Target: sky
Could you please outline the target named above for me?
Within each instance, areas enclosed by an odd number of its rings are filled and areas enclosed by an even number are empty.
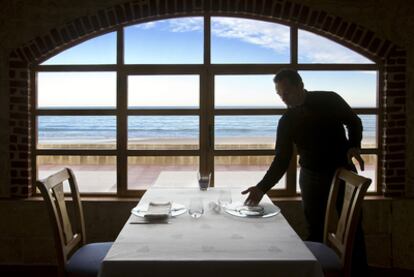
[[[290,63],[290,44],[289,27],[279,24],[249,19],[213,17],[211,21],[211,62],[215,64],[238,63]],[[203,64],[203,19],[198,17],[162,20],[125,27],[125,64]],[[38,99],[39,107],[116,107],[116,72],[67,72],[63,73],[41,72],[38,75]],[[128,76],[128,90],[129,106],[194,107],[199,106],[199,75],[167,76]],[[261,107],[281,107],[285,106],[275,94],[271,75],[215,76],[215,107],[225,106],[230,107],[256,106]],[[342,72],[326,71],[318,72],[306,71],[301,73],[307,90],[328,90],[337,92],[353,107],[374,107],[376,103],[376,88],[377,76],[375,72],[352,71]],[[303,30],[298,31],[298,63],[372,63],[370,60],[330,40]],[[60,53],[42,64],[114,64],[116,60],[116,33],[112,32],[89,40]]]

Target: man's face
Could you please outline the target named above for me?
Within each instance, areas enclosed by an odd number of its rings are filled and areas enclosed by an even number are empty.
[[[277,93],[285,104],[289,107],[294,106],[298,104],[298,100],[303,92],[303,85],[296,86],[291,84],[288,79],[283,79],[281,80],[275,84],[275,88]]]

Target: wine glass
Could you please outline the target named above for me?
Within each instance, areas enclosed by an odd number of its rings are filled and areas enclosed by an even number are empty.
[[[201,198],[192,198],[190,201],[188,212],[190,215],[192,217],[196,219],[201,217],[204,212],[203,201]]]
[[[219,192],[218,203],[221,208],[225,208],[230,204],[232,203],[231,191],[229,190],[222,190]]]

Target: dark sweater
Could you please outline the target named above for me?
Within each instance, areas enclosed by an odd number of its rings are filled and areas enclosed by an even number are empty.
[[[323,91],[305,91],[306,95],[304,103],[299,106],[289,108],[279,121],[277,132],[277,136],[275,153],[275,157],[272,163],[264,177],[257,185],[264,193],[276,184],[287,170],[292,154],[294,143],[296,146],[300,157],[299,164],[304,168],[315,171],[322,172],[331,172],[339,167],[347,165],[347,158],[346,154],[349,148],[354,147],[360,148],[362,136],[362,124],[360,119],[352,110],[348,104],[337,94],[333,92]],[[347,138],[344,126],[346,126],[348,133],[348,138]]]

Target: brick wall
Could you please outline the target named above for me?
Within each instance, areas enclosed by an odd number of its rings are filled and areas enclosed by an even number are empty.
[[[11,175],[10,185],[11,195],[15,197],[28,197],[32,191],[30,146],[30,112],[31,94],[29,81],[30,67],[49,57],[90,37],[122,25],[174,16],[211,14],[212,15],[230,15],[260,19],[296,25],[301,28],[323,35],[369,57],[383,65],[384,73],[380,77],[384,85],[381,92],[380,107],[382,111],[381,125],[383,129],[381,166],[383,170],[382,187],[384,194],[395,196],[404,195],[405,189],[406,112],[406,51],[389,41],[384,39],[362,26],[321,10],[303,4],[282,0],[217,0],[213,1],[203,0],[142,0],[128,2],[94,12],[58,26],[11,51],[9,58],[10,140],[10,153]]]
[[[30,139],[31,135],[30,124],[30,95],[29,72],[28,63],[25,56],[23,56],[21,49],[18,49],[10,55],[9,64],[9,90],[10,119],[9,123],[10,131],[10,141],[9,145],[10,161],[10,174],[11,178],[10,195],[15,196],[22,197],[30,195],[32,189],[31,185],[30,147]]]
[[[405,182],[406,170],[405,166],[406,154],[406,127],[407,123],[406,116],[406,105],[407,83],[405,71],[406,71],[406,52],[400,49],[393,48],[385,60],[384,66],[385,70],[384,77],[384,94],[381,96],[384,110],[383,125],[383,147],[382,151],[383,155],[381,163],[383,168],[383,180],[382,189],[386,195],[402,195],[405,190]]]

